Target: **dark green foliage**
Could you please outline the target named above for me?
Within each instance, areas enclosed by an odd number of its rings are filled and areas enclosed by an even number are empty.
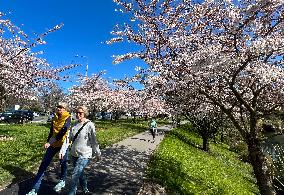
[[[231,148],[230,149],[237,153],[239,155],[239,159],[245,162],[249,162],[248,149],[247,144],[243,141],[239,141],[233,144],[231,144]]]

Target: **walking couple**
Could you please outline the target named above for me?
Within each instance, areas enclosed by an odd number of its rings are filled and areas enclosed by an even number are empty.
[[[45,172],[50,163],[55,155],[59,152],[60,165],[61,167],[60,180],[54,188],[55,191],[60,192],[65,186],[65,180],[67,173],[67,164],[69,153],[70,151],[71,161],[74,167],[72,174],[71,183],[68,195],[75,195],[77,190],[77,184],[80,183],[84,194],[90,193],[87,186],[87,181],[83,171],[91,158],[96,158],[100,161],[101,154],[96,137],[95,124],[87,119],[88,111],[85,106],[79,106],[76,110],[76,117],[78,120],[71,129],[71,116],[67,109],[67,104],[61,101],[56,108],[57,110],[55,115],[52,120],[50,131],[47,141],[44,145],[46,151],[37,174],[34,179],[32,190],[26,195],[37,195]]]

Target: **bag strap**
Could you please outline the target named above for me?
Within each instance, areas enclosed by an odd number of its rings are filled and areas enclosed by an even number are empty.
[[[73,138],[70,142],[70,145],[72,145],[72,144],[76,139],[78,136],[80,132],[89,121],[88,121],[86,122],[82,125],[82,126],[77,132]]]

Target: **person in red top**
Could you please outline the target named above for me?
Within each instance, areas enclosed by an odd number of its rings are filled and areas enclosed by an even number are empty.
[[[53,117],[51,125],[50,132],[48,136],[47,141],[44,145],[46,152],[44,156],[38,171],[37,175],[35,176],[32,189],[27,195],[37,195],[39,189],[41,184],[42,179],[47,168],[55,155],[59,152],[71,126],[71,116],[69,112],[67,110],[67,104],[62,102],[57,105],[57,112],[56,112],[54,117]],[[64,158],[60,160],[61,170],[60,176],[60,180],[59,182],[54,188],[55,191],[60,191],[65,185],[65,179],[67,172],[67,166],[68,154],[64,156]]]

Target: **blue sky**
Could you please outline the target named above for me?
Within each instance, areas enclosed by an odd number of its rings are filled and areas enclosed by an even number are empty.
[[[143,62],[139,60],[128,61],[117,65],[112,65],[112,55],[123,54],[133,50],[133,45],[129,44],[120,44],[108,45],[104,43],[112,37],[110,32],[117,23],[122,23],[128,19],[119,12],[116,12],[117,5],[111,0],[49,0],[45,1],[33,0],[0,0],[0,11],[6,14],[6,17],[10,19],[14,24],[18,26],[26,33],[30,35],[34,33],[40,34],[60,23],[64,23],[64,26],[59,30],[48,35],[45,39],[46,45],[37,48],[43,50],[44,54],[40,56],[46,59],[53,66],[63,65],[72,62],[84,64],[88,62],[89,66],[88,74],[96,73],[102,70],[108,71],[104,78],[122,78],[126,75],[132,75],[137,72],[134,70],[135,66],[146,66]],[[82,67],[78,69],[84,74],[86,70]],[[62,86],[67,87],[73,85],[70,83],[66,83]],[[85,58],[75,57],[78,53],[79,56],[86,56]]]

